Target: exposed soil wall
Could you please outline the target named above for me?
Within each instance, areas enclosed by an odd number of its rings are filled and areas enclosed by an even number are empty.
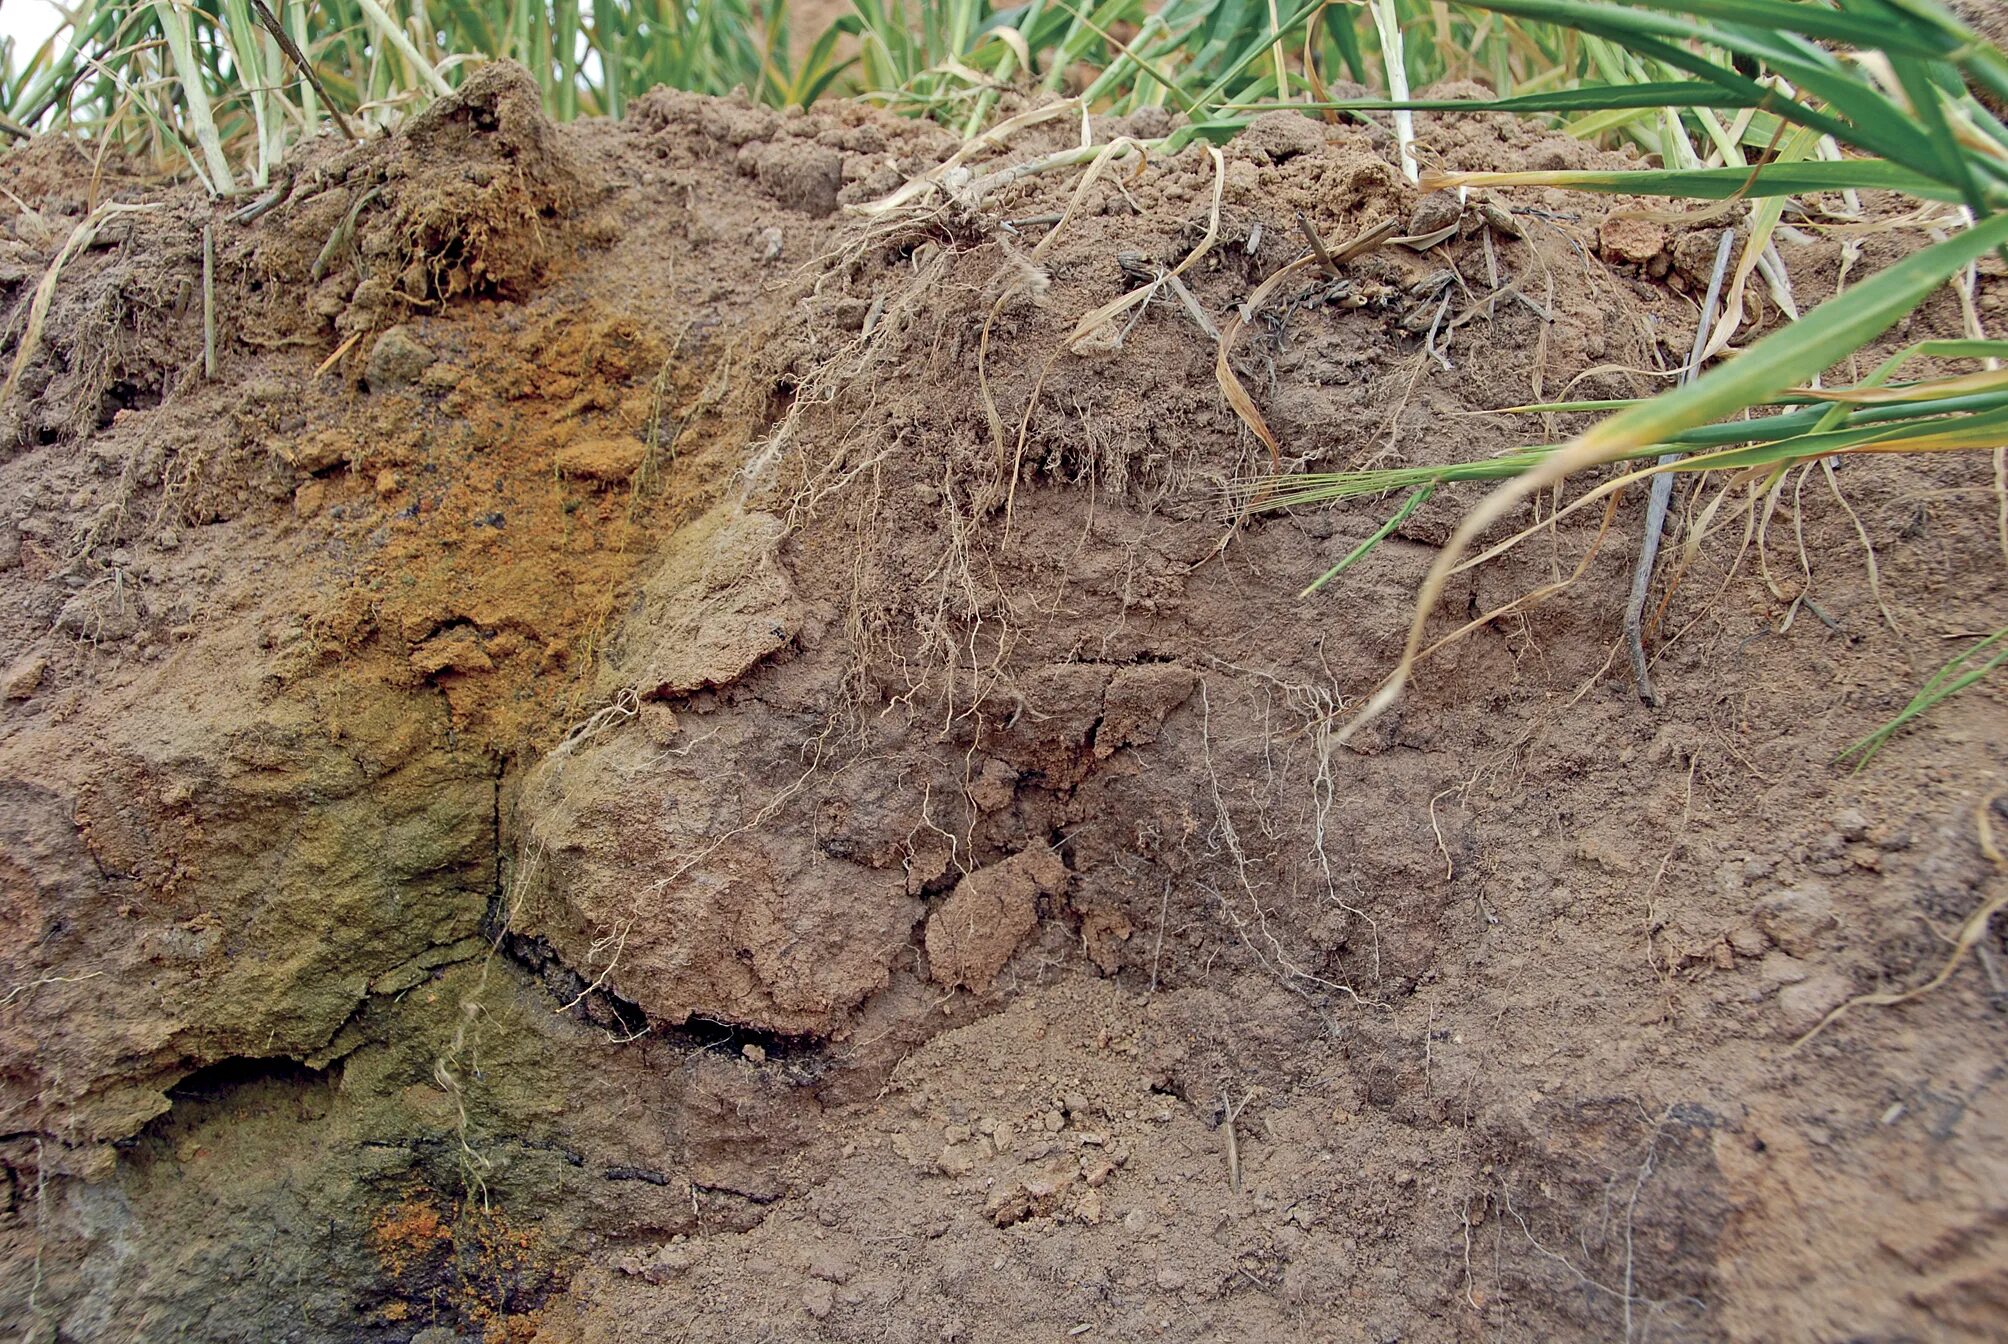
[[[1453,585],[1434,621],[1444,633],[1586,566],[1579,581],[1434,655],[1403,708],[1343,748],[1331,736],[1399,652],[1415,583],[1475,491],[1445,489],[1324,594],[1303,587],[1387,517],[1392,500],[1233,519],[1224,488],[1262,470],[1475,458],[1576,427],[1491,414],[1540,398],[1637,395],[1686,352],[1713,239],[1579,197],[1532,193],[1420,250],[1390,246],[1278,296],[1235,345],[1234,368],[1278,441],[1274,457],[1220,394],[1210,334],[1315,231],[1342,240],[1390,217],[1411,235],[1460,224],[1456,201],[1416,197],[1373,131],[1272,116],[1222,150],[1001,185],[963,173],[901,210],[854,215],[956,150],[939,130],[844,106],[806,117],[658,92],[621,123],[550,127],[521,75],[496,66],[388,141],[314,145],[258,217],[100,172],[53,141],[0,160],[20,210],[0,251],[14,349],[48,261],[100,200],[128,202],[66,266],[0,428],[0,1261],[0,1315],[28,1340],[1220,1339],[1985,1339],[2008,1310],[1998,935],[1943,989],[1790,1044],[1852,993],[1929,979],[1953,929],[2007,880],[1986,846],[2004,739],[1998,692],[1977,687],[1851,775],[1832,756],[1899,708],[1960,635],[2008,620],[1987,461],[1852,462],[1791,492],[1758,545],[1736,521],[1694,555],[1654,627],[1660,710],[1639,703],[1614,652],[1641,511],[1570,515]],[[1598,152],[1502,119],[1425,119],[1430,150],[1453,167],[1585,166]],[[1185,285],[1069,348],[1081,317],[1195,250]],[[1840,247],[1803,234],[1784,249],[1805,304],[1836,284]],[[996,160],[1023,163],[1081,142],[1078,117],[1027,129]],[[1962,329],[1946,292],[1892,341]],[[203,376],[205,228],[220,369]],[[1856,277],[1896,255],[1880,234],[1850,264]],[[2007,290],[1983,273],[1977,310],[1992,321]],[[1096,137],[1165,131],[1148,113]]]

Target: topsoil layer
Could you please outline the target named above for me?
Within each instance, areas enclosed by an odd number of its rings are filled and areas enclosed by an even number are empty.
[[[1698,550],[1671,545],[1649,608],[1659,709],[1638,700],[1618,640],[1643,501],[1551,518],[1521,546],[1452,582],[1432,629],[1507,610],[1429,660],[1401,708],[1342,746],[1333,737],[1398,655],[1417,581],[1477,489],[1444,489],[1322,594],[1299,593],[1394,510],[1394,499],[1233,519],[1226,488],[1261,472],[1473,459],[1580,427],[1500,407],[1652,391],[1688,350],[1718,226],[1666,227],[1625,203],[1529,192],[1484,211],[1407,188],[1379,131],[1275,115],[1225,147],[1108,168],[986,176],[1081,143],[1077,114],[1030,126],[889,212],[854,214],[956,151],[940,131],[850,106],[801,115],[659,92],[621,123],[551,127],[520,71],[493,66],[389,140],[315,143],[261,209],[148,187],[58,141],[0,159],[16,208],[0,244],[10,352],[28,351],[0,427],[0,1319],[21,1340],[1868,1340],[1998,1338],[2008,1315],[2008,1109],[1998,931],[1927,996],[1849,1013],[1798,1051],[1791,1044],[1853,994],[1926,982],[1970,913],[2001,894],[2003,710],[1986,685],[1945,704],[1858,774],[1832,763],[1969,636],[2008,623],[1999,486],[1987,456],[1848,462],[1795,475],[1769,511],[1734,484]],[[1389,218],[1433,247],[1385,247],[1276,291],[1231,354],[1276,449],[1237,419],[1216,381],[1216,328],[1315,231],[1336,243]],[[1428,151],[1451,168],[1569,167],[1624,161],[1500,118],[1424,118]],[[1802,306],[1892,260],[1899,234],[1781,244]],[[1181,283],[1077,341],[1080,320],[1207,244]],[[1894,345],[1964,329],[1949,290],[1891,335]],[[121,201],[63,264],[40,323],[34,290],[95,206]],[[1975,290],[1982,320],[2008,296],[1990,260]],[[1714,483],[1675,497],[1682,523],[1716,500]],[[1168,130],[1149,112],[1094,137]]]

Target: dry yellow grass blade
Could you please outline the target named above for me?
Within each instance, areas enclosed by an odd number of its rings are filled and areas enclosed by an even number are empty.
[[[1027,256],[1019,256],[1007,242],[1000,242],[1007,257],[1007,269],[1017,272],[1003,287],[985,319],[979,341],[977,367],[979,391],[992,441],[1001,462],[1005,452],[1004,429],[987,376],[988,356],[993,326],[1007,304],[1019,294],[1043,294],[1049,279],[1039,263],[1074,217],[1089,189],[1108,165],[1131,154],[1138,155],[1140,168],[1146,158],[1142,143],[1130,137],[1119,137],[1104,146],[1091,159],[1059,219]],[[1015,498],[1015,475],[1009,497]]]
[[[1083,316],[1065,342],[1067,348],[1076,352],[1082,343],[1113,324],[1116,318],[1149,301],[1164,283],[1181,275],[1208,254],[1218,239],[1225,178],[1224,158],[1217,147],[1207,146],[1214,165],[1214,185],[1207,228],[1201,240],[1177,266],[1157,279]],[[1041,242],[1034,255],[1041,254],[1071,216],[1080,199],[1078,190],[1060,223]],[[1089,173],[1097,171],[1105,160],[1098,158]],[[1082,190],[1091,179],[1083,179]]]
[[[1822,401],[1862,405],[1899,404],[1935,401],[1942,398],[2008,389],[2008,369],[1979,371],[1975,373],[1899,387],[1864,386],[1836,389],[1802,388],[1795,391],[1799,395]]]
[[[2008,890],[2004,890],[1974,911],[1963,923],[1954,939],[1953,950],[1938,972],[1928,981],[1909,990],[1861,995],[1842,1003],[1796,1041],[1785,1053],[1789,1056],[1805,1046],[1845,1013],[1858,1006],[1894,1006],[1913,1000],[1942,986],[1955,972],[1966,956],[1985,934],[1992,918],[2008,907]],[[1995,865],[1997,876],[2008,876],[2008,861],[1994,841],[1988,813],[2003,791],[1997,789],[1981,799],[1975,810],[1979,846],[1983,855]]]
[[[1280,444],[1232,368],[1230,358],[1234,342],[1263,306],[1289,279],[1307,269],[1329,264],[1337,266],[1393,237],[1398,225],[1390,218],[1321,257],[1315,250],[1285,265],[1258,287],[1222,327],[1216,354],[1216,380],[1223,395],[1237,415],[1269,449],[1273,466],[1281,468]]]
[[[1005,119],[981,134],[968,140],[941,164],[913,178],[881,200],[843,208],[848,213],[864,216],[877,216],[911,203],[943,185],[952,174],[985,150],[1002,147],[1018,131],[1077,112],[1082,106],[1080,98],[1071,98],[1030,109]]]
[[[2008,215],[1998,215],[1962,233],[1910,255],[1696,381],[1610,417],[1540,461],[1536,467],[1499,485],[1467,514],[1444,545],[1421,585],[1407,640],[1397,666],[1354,717],[1335,731],[1334,744],[1342,745],[1396,703],[1412,675],[1427,632],[1428,621],[1450,580],[1480,535],[1531,497],[1553,489],[1572,474],[1639,454],[1674,435],[1767,400],[1787,388],[1807,382],[1884,331],[1915,308],[1922,298],[1974,259],[2008,242]],[[1953,429],[1933,440],[1905,439],[1907,449],[1953,447],[1960,430]]]
[[[38,348],[41,334],[62,270],[79,253],[89,246],[105,223],[118,215],[144,212],[159,208],[156,204],[133,205],[103,202],[74,228],[37,285],[30,307],[26,325],[4,383],[0,383],[0,405],[4,405],[12,394],[22,372]]]

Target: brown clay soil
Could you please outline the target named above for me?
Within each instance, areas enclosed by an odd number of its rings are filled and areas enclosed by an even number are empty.
[[[1226,520],[1223,487],[1272,466],[1215,383],[1216,342],[1171,293],[1069,351],[1074,324],[1205,237],[1217,173],[1205,147],[1098,176],[1050,243],[1080,172],[1032,174],[974,200],[966,174],[902,210],[853,214],[954,152],[942,131],[847,105],[800,116],[658,92],[621,123],[551,127],[522,76],[497,66],[387,140],[309,145],[277,201],[252,220],[47,140],[0,159],[7,361],[24,346],[35,287],[94,205],[125,202],[65,264],[0,423],[0,1316],[22,1341],[1998,1340],[2008,1319],[2008,1090],[1999,927],[1930,995],[1853,1011],[1797,1052],[1791,1044],[1849,995],[1928,981],[1962,922],[2001,891],[2001,691],[1984,685],[1943,706],[1859,774],[1832,764],[1968,636],[2008,622],[1997,487],[1988,456],[1850,462],[1793,480],[1757,546],[1736,508],[1655,597],[1656,710],[1640,703],[1616,649],[1643,503],[1574,513],[1454,583],[1431,621],[1443,633],[1585,566],[1579,582],[1444,649],[1396,712],[1343,746],[1333,734],[1393,664],[1418,579],[1477,488],[1446,489],[1322,595],[1299,590],[1388,516],[1393,500]],[[1424,252],[1387,247],[1278,296],[1232,356],[1290,471],[1473,458],[1580,426],[1492,414],[1538,398],[1636,395],[1688,349],[1715,227],[1666,228],[1621,202],[1527,192]],[[1218,239],[1184,281],[1215,324],[1300,249],[1299,214],[1325,238],[1457,220],[1456,204],[1403,185],[1378,132],[1279,115],[1224,148]],[[1430,152],[1452,167],[1572,166],[1619,160],[1512,122],[1425,118]],[[1833,290],[1844,243],[1800,233],[1783,247],[1802,304]],[[1080,143],[1062,118],[976,161],[978,173]],[[1961,331],[1948,290],[1890,341]],[[1860,237],[1856,279],[1903,246],[1887,232]],[[218,370],[203,371],[206,230]],[[2008,287],[1988,262],[1976,311],[1997,321]],[[1164,117],[1093,129],[1160,136]]]

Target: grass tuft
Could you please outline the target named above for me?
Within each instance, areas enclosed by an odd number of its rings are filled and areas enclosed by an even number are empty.
[[[2008,661],[2008,627],[2003,627],[1962,650],[1928,678],[1904,708],[1888,721],[1841,752],[1836,759],[1839,764],[1853,759],[1855,771],[1859,772],[1906,726],[1946,700],[1983,680]]]

